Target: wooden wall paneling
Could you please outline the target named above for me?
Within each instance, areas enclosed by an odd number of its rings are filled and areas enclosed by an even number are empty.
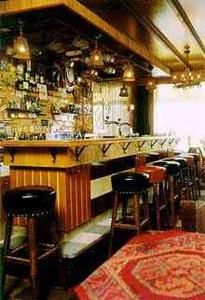
[[[84,165],[84,169],[81,182],[81,200],[82,218],[85,219],[90,219],[91,217],[91,188],[90,181],[91,183],[90,166],[88,165]],[[84,206],[83,198],[84,199],[83,195],[86,195],[86,204],[88,205]]]
[[[19,167],[11,167],[11,188],[16,187],[30,185],[46,185],[51,186],[56,189],[57,193],[56,206],[57,213],[59,221],[60,230],[66,232],[90,220],[91,214],[90,191],[90,168],[86,164],[81,166],[68,169],[47,169],[37,168],[35,169]],[[25,224],[22,220],[18,219],[16,225],[23,225]]]
[[[67,202],[68,208],[68,212],[70,224],[69,225],[71,229],[90,220],[91,214],[90,191],[90,169],[88,165],[83,165],[78,167],[72,168],[67,170],[67,182],[68,190],[69,197]]]

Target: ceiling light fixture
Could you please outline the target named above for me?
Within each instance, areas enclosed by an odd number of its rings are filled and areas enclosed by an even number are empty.
[[[175,74],[174,74],[172,78],[173,84],[175,88],[184,88],[182,89],[192,88],[196,86],[200,86],[201,80],[201,76],[199,72],[193,71],[190,68],[186,67],[182,74],[181,72],[179,75]],[[187,60],[189,60],[190,48],[190,46],[189,45],[185,45],[184,50],[185,55],[186,53]]]
[[[112,67],[106,67],[104,70],[105,73],[110,74],[115,74],[116,73],[116,69]]]
[[[146,85],[146,89],[148,90],[152,90],[156,89],[156,86],[154,81],[153,78],[149,80]]]
[[[133,66],[129,63],[125,65],[124,68],[123,74],[122,76],[122,80],[126,82],[131,82],[135,81],[135,74]]]
[[[20,30],[20,34],[14,40],[13,51],[14,49],[14,57],[18,59],[25,60],[29,60],[30,58],[30,52],[28,43],[27,39],[23,36],[23,33],[22,22],[19,22]]]
[[[90,59],[89,62],[90,66],[95,67],[100,67],[104,66],[104,64],[102,52],[100,48],[98,46],[97,39],[95,42],[95,48],[91,51],[90,55]]]
[[[149,68],[149,73],[147,82],[145,88],[148,90],[154,90],[156,87],[154,78],[152,76],[152,71],[153,67],[151,65]]]
[[[128,95],[128,91],[127,87],[126,87],[124,82],[123,81],[123,85],[120,90],[119,96],[122,97],[128,97],[129,93]]]

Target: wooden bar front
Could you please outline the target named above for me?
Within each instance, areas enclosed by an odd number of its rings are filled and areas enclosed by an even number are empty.
[[[176,137],[149,137],[143,138],[124,138],[102,139],[77,140],[61,141],[7,141],[3,142],[4,150],[4,164],[10,166],[11,187],[16,187],[30,185],[46,185],[51,186],[57,190],[57,198],[56,205],[61,231],[68,232],[72,229],[90,220],[91,216],[91,202],[90,179],[90,164],[100,161],[112,159],[127,156],[134,155],[141,151],[153,149],[158,149],[174,147],[177,141]]]

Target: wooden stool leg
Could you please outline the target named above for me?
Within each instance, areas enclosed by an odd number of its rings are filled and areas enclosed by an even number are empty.
[[[144,196],[143,200],[144,206],[144,221],[141,223],[143,224],[147,223],[147,227],[150,228],[150,224],[149,209],[149,203],[148,194],[148,190],[144,190],[146,191],[143,191]]]
[[[117,193],[115,193],[114,198],[114,203],[112,211],[112,219],[111,223],[110,238],[108,254],[109,258],[112,254],[113,239],[114,233],[114,225],[117,217],[117,213],[119,198],[119,194]]]
[[[10,245],[11,236],[12,230],[13,217],[11,216],[7,216],[5,228],[5,236],[4,241],[2,254],[3,256],[2,270],[1,274],[2,278],[1,281],[2,291],[3,295],[5,294],[5,279],[6,275],[5,266],[5,258],[8,253]]]
[[[171,176],[169,176],[169,199],[171,211],[171,225],[174,226],[175,222],[175,216],[174,201],[174,188],[173,177]]]
[[[140,202],[139,196],[138,194],[134,194],[134,200],[133,198],[134,206],[134,218],[137,232],[138,235],[140,232],[140,227],[139,212],[139,200]]]
[[[39,297],[40,292],[39,287],[39,279],[38,260],[38,253],[37,234],[36,230],[37,226],[37,221],[36,219],[31,217],[31,218],[28,219],[28,239],[29,247],[30,267],[30,273],[32,288],[32,298],[33,300],[37,300],[41,299]]]
[[[161,220],[160,208],[158,207],[160,206],[159,203],[159,194],[157,189],[158,187],[156,183],[154,183],[153,186],[153,196],[155,207],[156,212],[157,230],[160,230]]]
[[[3,247],[4,251],[4,255],[6,255],[8,253],[10,245],[11,235],[12,229],[13,217],[11,216],[7,216],[5,228],[5,232],[4,245]]]
[[[126,200],[124,201],[122,201],[122,218],[125,219],[127,214],[127,207],[128,201]]]

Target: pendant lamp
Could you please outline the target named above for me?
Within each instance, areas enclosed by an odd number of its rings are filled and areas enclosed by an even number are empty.
[[[26,38],[24,37],[23,32],[22,26],[22,22],[19,22],[20,30],[19,36],[17,36],[14,40],[13,51],[14,49],[14,57],[18,59],[25,60],[29,60],[30,58],[30,52],[28,42]]]
[[[122,79],[124,81],[131,82],[135,81],[135,74],[133,66],[130,64],[126,64],[124,67],[124,69]]]
[[[119,96],[122,97],[128,97],[128,91],[127,87],[126,87],[124,82],[123,81],[123,85],[120,90]]]
[[[93,67],[99,67],[104,66],[102,51],[101,50],[98,46],[97,39],[95,43],[95,48],[91,51],[90,56],[89,64]]]

